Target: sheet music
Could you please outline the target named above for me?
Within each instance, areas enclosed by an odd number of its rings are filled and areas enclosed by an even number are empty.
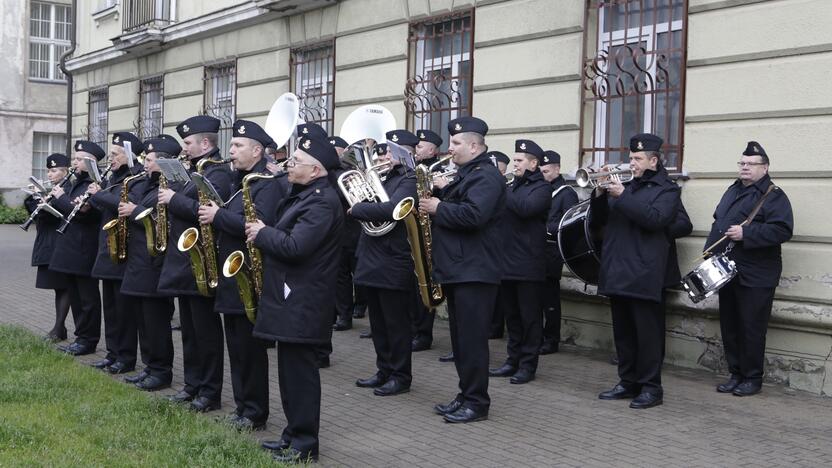
[[[198,173],[191,174],[191,179],[196,185],[199,191],[207,194],[208,198],[222,208],[225,204],[215,188],[207,178]]]
[[[165,159],[159,158],[156,162],[162,172],[169,183],[177,182],[183,184],[188,184],[191,180],[187,170],[179,160],[173,159]]]
[[[127,162],[128,168],[132,169],[134,166],[134,160],[135,156],[132,150],[132,143],[129,141],[123,141],[122,144],[125,152],[127,156]]]
[[[393,159],[400,162],[401,164],[409,169],[415,169],[415,161],[412,153],[400,145],[394,142],[387,140],[388,151]]]

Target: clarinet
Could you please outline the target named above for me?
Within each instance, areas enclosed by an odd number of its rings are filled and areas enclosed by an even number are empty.
[[[51,193],[43,199],[41,204],[34,210],[29,217],[23,224],[18,226],[25,231],[27,231],[31,224],[32,224],[44,205],[50,203],[53,197]],[[56,186],[63,188],[64,184],[69,181],[76,171],[73,167],[68,173]]]
[[[82,208],[85,206],[91,196],[91,195],[88,191],[82,195],[80,202],[73,207],[73,209],[67,217],[63,219],[61,225],[56,230],[59,234],[63,234],[68,226],[72,220],[80,210]],[[100,179],[103,180],[107,178],[111,169],[110,170],[109,166]]]

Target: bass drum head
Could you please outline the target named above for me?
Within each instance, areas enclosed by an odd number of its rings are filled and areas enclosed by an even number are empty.
[[[600,271],[600,258],[601,232],[590,228],[590,202],[588,200],[574,206],[565,213],[561,221],[558,231],[558,246],[564,262],[572,273],[587,284],[597,285]]]

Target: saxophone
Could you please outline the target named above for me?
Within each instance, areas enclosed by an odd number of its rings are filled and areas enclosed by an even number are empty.
[[[109,256],[113,263],[119,264],[124,262],[127,257],[127,248],[128,230],[126,217],[118,217],[105,224],[102,228],[106,233],[107,237],[107,243]],[[122,183],[122,191],[120,197],[120,203],[129,203],[129,182],[146,176],[146,171],[141,173],[131,176],[125,178]]]
[[[432,238],[429,215],[420,213],[415,207],[416,201],[411,197],[407,197],[398,203],[394,209],[393,217],[396,221],[404,220],[409,243],[411,247],[411,255],[413,259],[421,300],[428,309],[433,309],[442,303],[445,299],[441,286],[432,280]],[[420,198],[426,198],[431,196],[432,179],[428,169],[423,165],[418,165],[415,169],[417,180],[417,193]]]
[[[156,210],[157,216],[155,230],[155,241],[154,246],[157,254],[162,254],[166,251],[167,247],[169,228],[170,228],[167,213],[167,205],[157,203]],[[161,174],[159,178],[159,189],[164,190],[168,188],[167,180],[164,174]]]
[[[246,242],[246,246],[249,256],[249,266],[244,272],[245,254],[239,250],[232,252],[225,261],[223,267],[223,275],[228,278],[234,277],[236,279],[239,293],[247,318],[254,324],[256,320],[257,302],[262,292],[263,284],[263,270],[262,255],[259,249],[254,246],[253,242]],[[273,175],[254,173],[244,176],[242,183],[242,192],[245,223],[252,223],[257,221],[256,208],[251,196],[250,184],[254,181],[260,179],[274,179]]]

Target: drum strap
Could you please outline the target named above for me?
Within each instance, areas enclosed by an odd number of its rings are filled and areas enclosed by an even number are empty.
[[[777,188],[774,184],[771,184],[757,202],[749,215],[739,226],[744,226],[750,223],[759,211],[768,195]],[[704,250],[701,258],[704,258],[709,253],[718,245],[727,239],[727,235],[721,238]],[[728,249],[729,251],[733,245],[733,242],[731,242]]]

